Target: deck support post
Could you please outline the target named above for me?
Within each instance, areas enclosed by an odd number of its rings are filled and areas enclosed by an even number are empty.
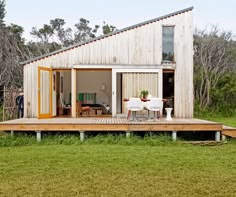
[[[10,136],[11,135],[13,138],[14,134],[14,130],[11,130]]]
[[[172,140],[175,141],[177,140],[177,131],[172,131]]]
[[[85,138],[85,132],[84,131],[80,131],[80,141],[83,142]]]
[[[226,136],[224,135],[222,135],[222,141],[226,141]]]
[[[221,135],[220,131],[216,131],[215,134],[215,140],[216,142],[220,142],[220,133]]]
[[[36,138],[39,143],[41,140],[42,134],[41,136],[41,131],[36,131]]]
[[[131,131],[126,131],[126,138],[130,138],[131,134]]]

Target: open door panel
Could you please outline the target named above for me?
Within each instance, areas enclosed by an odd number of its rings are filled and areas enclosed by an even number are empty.
[[[43,118],[51,118],[52,116],[52,70],[51,68],[43,67],[38,67],[38,118],[42,119]]]

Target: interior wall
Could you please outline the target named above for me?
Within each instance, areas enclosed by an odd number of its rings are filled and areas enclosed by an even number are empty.
[[[76,75],[77,80],[76,89],[77,89],[77,93],[97,93],[96,95],[96,99],[97,103],[103,103],[107,104],[111,106],[112,102],[112,97],[111,99],[112,93],[111,87],[112,83],[112,80],[111,82],[112,75],[111,71],[79,71],[81,70],[77,71],[77,77]],[[104,88],[104,90],[102,90],[102,85]]]
[[[62,77],[63,75],[63,97],[65,104],[71,104],[70,96],[71,92],[71,71],[63,71],[61,74]]]
[[[54,70],[52,78],[52,116],[56,116],[56,73]]]
[[[122,86],[121,88],[122,84],[121,85],[122,81],[122,75],[121,73],[117,73],[117,88],[116,93],[117,91],[116,97],[117,95],[116,102],[116,113],[121,114],[122,112]]]
[[[148,90],[149,94],[153,97],[162,97],[162,95],[159,95],[158,86],[158,73],[137,73],[133,72],[135,73],[122,73],[122,100],[126,99],[124,98],[139,97],[142,90]],[[123,113],[127,114],[128,110],[127,108],[127,104],[123,102],[122,111]]]

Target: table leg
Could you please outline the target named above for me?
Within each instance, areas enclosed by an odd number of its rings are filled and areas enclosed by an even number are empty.
[[[160,111],[157,111],[157,118],[160,119]]]
[[[127,120],[128,119],[130,119],[130,116],[131,110],[128,110]]]

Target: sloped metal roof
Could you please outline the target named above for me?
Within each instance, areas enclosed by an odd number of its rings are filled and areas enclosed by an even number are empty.
[[[166,18],[172,17],[176,15],[180,14],[193,10],[194,7],[190,7],[188,8],[171,13],[163,16],[152,19],[147,21],[130,26],[116,31],[109,34],[103,35],[87,41],[79,43],[77,43],[68,47],[63,48],[59,50],[53,51],[55,52],[48,53],[44,55],[28,60],[23,62],[20,63],[24,65],[25,65],[30,63],[36,61],[61,53],[81,46],[95,41],[103,39],[107,37],[115,35],[129,30],[140,27],[147,24],[152,23],[157,21],[162,20]]]

